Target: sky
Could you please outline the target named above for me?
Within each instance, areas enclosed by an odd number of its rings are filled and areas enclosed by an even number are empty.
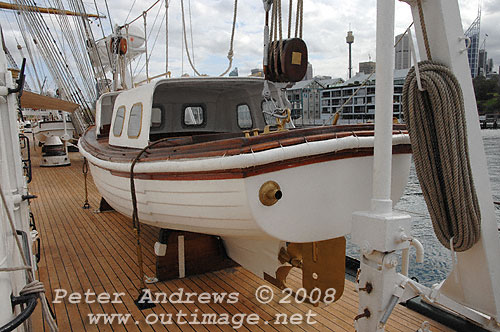
[[[304,23],[303,38],[308,46],[309,62],[313,65],[314,75],[323,75],[346,78],[348,74],[348,47],[345,40],[348,29],[352,30],[355,38],[352,48],[353,54],[353,72],[357,71],[359,62],[371,60],[375,61],[375,47],[376,1],[357,0],[343,1],[319,0],[304,0]],[[190,53],[194,54],[195,66],[201,74],[218,75],[225,71],[228,64],[227,55],[229,48],[233,15],[234,0],[184,0],[185,15],[188,31],[188,41]],[[234,45],[234,55],[233,68],[238,67],[240,76],[247,76],[252,68],[261,68],[264,18],[264,12],[261,0],[239,0]],[[183,73],[194,74],[182,49],[182,26],[180,0],[170,0],[168,21],[169,37],[169,69],[176,78]],[[147,14],[147,31],[152,34],[148,42],[148,49],[151,56],[150,75],[165,73],[165,25],[159,26],[166,12],[163,0]],[[488,57],[493,59],[496,72],[500,63],[500,30],[497,25],[500,20],[500,0],[482,0],[481,43],[485,40]],[[153,3],[153,0],[108,0],[109,15],[113,23],[121,25],[134,19]],[[20,33],[16,29],[14,14],[3,12],[0,16],[2,24],[9,48],[16,59],[21,58],[16,49],[16,42],[12,37],[17,35],[17,40],[21,40]],[[396,0],[396,11],[395,34],[403,33],[411,23],[412,19],[409,5]],[[478,13],[478,1],[459,0],[464,31],[473,21]],[[100,23],[107,34],[111,30],[108,18],[100,22],[96,20],[91,23],[95,36],[102,36]],[[286,36],[288,16],[288,1],[283,1],[283,29]],[[100,13],[108,16],[104,0],[95,0]],[[94,2],[84,2],[90,12],[96,12]],[[140,66],[133,66],[136,75],[144,76],[144,70],[139,74],[143,61]],[[37,4],[50,6],[49,0],[42,0]],[[142,18],[133,24],[143,28]]]

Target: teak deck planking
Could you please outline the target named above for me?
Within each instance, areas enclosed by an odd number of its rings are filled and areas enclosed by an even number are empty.
[[[258,313],[262,322],[257,325],[244,324],[239,331],[354,331],[353,320],[357,313],[358,302],[353,283],[347,281],[343,297],[336,303],[314,307],[309,304],[292,303],[288,304],[277,303],[285,296],[278,289],[270,285],[274,290],[274,299],[268,304],[260,304],[255,297],[257,287],[268,284],[241,267],[234,268],[148,285],[153,293],[162,292],[170,294],[181,288],[186,292],[202,293],[207,292],[239,292],[239,301],[233,304],[199,303],[172,304],[168,303],[157,304],[155,308],[142,311],[132,302],[137,298],[139,284],[135,242],[130,219],[115,212],[95,213],[99,205],[100,196],[88,173],[88,186],[90,209],[83,209],[84,197],[84,178],[82,172],[83,158],[77,153],[70,153],[72,166],[47,168],[39,167],[39,147],[32,152],[33,164],[33,181],[29,184],[30,192],[39,196],[30,204],[41,239],[41,260],[38,266],[39,279],[45,284],[47,297],[56,312],[59,331],[234,331],[232,325],[218,325],[160,324],[148,325],[145,321],[146,316],[152,313],[191,313],[244,314]],[[402,306],[397,306],[386,327],[386,331],[417,331],[425,320],[430,321],[432,331],[452,331]],[[123,303],[100,304],[96,302],[87,304],[82,300],[80,304],[69,303],[67,297],[60,303],[52,303],[55,296],[55,290],[60,288],[83,294],[88,289],[95,293],[126,293],[120,298]],[[145,275],[154,276],[156,259],[153,252],[153,245],[157,238],[160,229],[144,225],[142,231]],[[277,314],[307,313],[310,309],[315,315],[315,325],[277,325],[272,323]],[[128,324],[89,324],[89,313],[131,314]],[[33,317],[34,331],[47,331],[38,305]],[[301,272],[294,269],[288,278],[290,286],[298,288],[301,280]],[[271,322],[264,324],[264,320]]]

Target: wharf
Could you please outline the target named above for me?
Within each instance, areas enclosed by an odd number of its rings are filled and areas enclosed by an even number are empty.
[[[173,304],[169,303],[157,304],[155,308],[140,311],[133,302],[138,296],[137,288],[139,284],[135,242],[130,219],[116,212],[94,213],[99,205],[100,196],[89,172],[88,185],[90,209],[82,209],[84,201],[84,178],[82,174],[83,158],[77,153],[70,153],[72,165],[67,167],[44,168],[40,167],[39,147],[32,152],[33,164],[33,181],[29,185],[30,193],[37,195],[37,199],[32,200],[31,207],[41,239],[41,260],[38,266],[39,279],[45,284],[46,294],[55,312],[60,331],[235,331],[229,324],[209,325],[184,324],[185,320],[176,321],[175,317],[179,312],[187,314],[188,320],[193,321],[191,317],[209,313],[232,317],[237,314],[258,314],[261,322],[255,326],[245,322],[238,331],[354,331],[353,320],[357,314],[358,302],[353,283],[346,280],[346,287],[343,297],[336,303],[314,307],[309,304],[290,303],[285,305],[278,302],[285,297],[280,290],[270,285],[274,291],[274,299],[268,304],[259,303],[254,294],[259,286],[268,284],[241,267],[232,268],[206,274],[148,285],[152,292],[171,294],[182,288],[185,292],[208,293],[239,292],[237,303],[189,303]],[[418,331],[423,321],[429,321],[432,331],[452,331],[447,328],[398,304],[386,327],[386,331]],[[65,289],[69,293],[75,292],[83,294],[88,290],[95,293],[125,293],[117,303],[97,303],[95,296],[92,303],[85,303],[84,298],[77,304],[69,303],[68,297],[58,303],[52,303],[57,289]],[[149,276],[155,276],[155,260],[153,245],[157,238],[160,229],[143,225],[144,261],[145,274]],[[89,324],[89,314],[131,314],[127,324],[103,324]],[[297,313],[305,317],[310,310],[316,323],[310,326],[305,322],[297,325],[289,324],[277,324],[276,315],[283,314],[290,316]],[[145,320],[154,321],[152,314],[162,315],[168,313],[175,315],[172,324],[148,324]],[[39,304],[33,316],[34,331],[49,331],[43,322]],[[301,275],[299,270],[291,272],[289,280],[291,287],[299,287]]]

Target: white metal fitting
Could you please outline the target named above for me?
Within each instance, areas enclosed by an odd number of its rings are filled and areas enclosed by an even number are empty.
[[[352,216],[352,242],[362,248],[368,242],[370,245],[368,249],[383,252],[390,252],[405,249],[409,247],[409,241],[401,242],[401,233],[409,234],[411,227],[411,217],[408,215],[394,212],[386,214],[377,214],[370,211],[364,212],[355,212]]]
[[[398,259],[396,255],[394,254],[386,254],[383,260],[383,265],[387,268],[395,268],[398,264]]]

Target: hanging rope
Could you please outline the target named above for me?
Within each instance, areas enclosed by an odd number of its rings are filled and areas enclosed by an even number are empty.
[[[136,244],[138,265],[139,269],[140,289],[141,294],[146,288],[145,279],[143,264],[143,260],[141,238],[141,224],[138,215],[137,199],[135,187],[134,173],[134,169],[136,164],[147,150],[153,147],[162,142],[166,142],[169,138],[165,138],[151,143],[140,151],[134,159],[131,165],[130,172],[130,180],[131,196],[133,208],[132,220],[135,233],[136,237]]]
[[[90,205],[88,201],[88,188],[87,184],[88,166],[88,162],[86,158],[85,157],[83,163],[82,168],[82,172],[84,176],[84,183],[85,197],[85,201],[83,207],[83,209],[89,209],[90,207]]]
[[[423,10],[421,0],[417,0],[419,14],[419,18],[423,36],[426,52],[427,60],[432,61],[432,57],[427,33]]]
[[[479,206],[472,175],[468,151],[467,134],[463,96],[459,83],[449,68],[443,65],[429,61],[419,62],[419,67],[421,83],[425,91],[419,91],[414,66],[409,72],[403,90],[403,110],[411,141],[416,171],[431,217],[436,236],[443,246],[458,252],[465,251],[471,248],[480,239],[480,223],[481,219]],[[453,239],[453,248],[450,247],[450,239]]]
[[[218,76],[223,76],[228,73],[232,66],[234,52],[233,51],[233,47],[235,30],[237,15],[237,6],[238,0],[235,0],[234,5],[234,9],[232,29],[231,37],[230,42],[230,46],[227,57],[229,61],[227,69],[221,74]],[[197,76],[202,76],[197,69],[196,69],[190,54],[188,46],[186,29],[185,18],[184,4],[184,0],[181,0],[181,9],[182,17],[183,35],[184,43],[189,64]]]

